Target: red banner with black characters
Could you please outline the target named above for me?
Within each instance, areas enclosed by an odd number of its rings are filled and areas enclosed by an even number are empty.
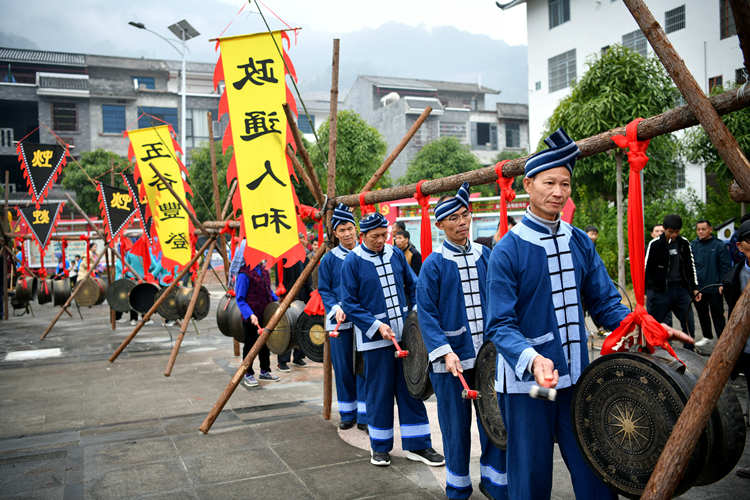
[[[64,147],[57,145],[29,143],[25,141],[20,141],[17,146],[18,159],[33,202],[38,208],[46,197],[49,189],[53,185],[67,161],[68,151],[67,145]]]
[[[129,223],[136,212],[132,197],[128,190],[122,189],[99,182],[97,182],[98,199],[106,232],[109,236],[110,241],[115,240],[119,234]]]

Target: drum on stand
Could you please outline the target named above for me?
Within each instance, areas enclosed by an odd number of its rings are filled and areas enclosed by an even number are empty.
[[[275,354],[282,354],[286,352],[290,346],[293,333],[293,328],[304,309],[305,303],[300,300],[296,300],[292,302],[268,337],[266,344],[271,352]],[[266,307],[263,313],[263,325],[267,324],[273,315],[279,307],[280,302],[271,302]]]
[[[130,292],[137,284],[134,280],[127,278],[122,278],[114,281],[107,289],[106,298],[110,308],[117,312],[125,313],[130,311],[129,296]]]
[[[64,278],[62,279],[58,279],[53,281],[53,306],[63,306],[70,296],[72,292],[70,278]]]
[[[194,309],[191,317],[196,320],[201,320],[207,316],[210,308],[210,294],[204,285],[199,290]],[[193,287],[181,287],[176,294],[176,301],[179,317],[183,318],[187,311],[193,292]]]
[[[157,312],[167,321],[174,321],[183,317],[179,312],[178,301],[178,297],[181,289],[183,288],[178,285],[171,290],[166,298],[160,304],[157,308]],[[157,293],[155,299],[157,300],[164,294],[168,287],[162,287]]]
[[[505,450],[507,446],[507,432],[502,417],[502,413],[499,406],[495,384],[497,364],[497,351],[493,341],[486,341],[477,353],[474,372],[475,380],[475,389],[479,392],[479,396],[475,401],[475,406],[481,423],[489,440],[501,450]]]
[[[409,356],[402,358],[404,376],[407,388],[412,397],[421,400],[426,400],[434,393],[428,373],[429,371],[429,359],[427,351],[425,347],[420,328],[416,311],[410,311],[404,323],[400,345],[403,350],[409,351]]]
[[[325,342],[327,335],[324,325],[324,316],[320,315],[312,315],[302,312],[295,324],[294,338],[294,342],[310,360],[321,363],[323,362]]]
[[[80,288],[75,298],[75,299],[79,306],[88,307],[102,303],[105,295],[105,287],[103,281],[98,278],[89,276],[79,284]]]
[[[148,312],[155,302],[156,296],[159,290],[156,284],[146,282],[142,282],[133,287],[129,295],[129,300],[130,308],[141,314]]]
[[[38,303],[41,305],[48,303],[52,301],[53,293],[53,279],[45,279],[41,281],[37,297]]]
[[[240,342],[244,343],[244,331],[242,315],[236,303],[236,298],[230,295],[225,295],[220,301],[218,305],[216,315],[217,325],[221,333],[226,336],[231,337]]]

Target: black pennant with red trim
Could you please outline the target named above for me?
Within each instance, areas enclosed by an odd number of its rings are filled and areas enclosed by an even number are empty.
[[[97,184],[98,196],[100,207],[105,224],[105,229],[109,235],[110,241],[115,240],[122,229],[126,227],[137,210],[129,190],[122,189],[99,182]]]
[[[150,245],[154,244],[153,243],[150,229],[151,227],[151,218],[147,218],[146,213],[146,206],[142,203],[138,196],[138,189],[132,174],[123,172],[122,175],[123,179],[139,215],[141,228],[148,239]]]
[[[24,221],[39,246],[41,253],[45,250],[56,225],[58,217],[64,203],[61,202],[52,204],[41,204],[38,208],[34,206],[29,206],[18,209],[19,215]]]
[[[34,144],[23,141],[18,143],[17,151],[22,170],[33,202],[39,207],[46,197],[49,189],[58,177],[67,160],[68,149],[58,145],[44,144]]]

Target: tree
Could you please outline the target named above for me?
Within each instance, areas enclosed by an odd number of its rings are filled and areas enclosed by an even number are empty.
[[[210,159],[210,149],[208,144],[191,150],[191,161],[188,180],[194,194],[193,200],[193,207],[199,220],[216,220],[212,174]],[[221,141],[215,141],[214,145],[219,191],[220,204],[223,209],[228,192],[228,187],[226,182],[228,165],[232,157],[232,147],[227,148],[226,154],[222,154],[222,148]]]
[[[399,179],[400,184],[415,183],[423,179],[434,179],[474,170],[481,167],[480,161],[471,153],[468,146],[461,144],[456,138],[447,136],[433,141],[424,146],[410,163],[404,176]]]
[[[336,195],[342,195],[358,193],[382,163],[386,152],[386,142],[375,128],[367,124],[356,112],[346,110],[338,112],[337,119],[336,172]],[[320,127],[318,134],[320,144],[310,146],[309,152],[324,193],[327,191],[327,160],[329,149],[329,120]],[[375,187],[389,187],[391,183],[390,174],[386,172]]]
[[[579,82],[573,85],[570,95],[561,101],[549,119],[549,127],[545,135],[562,126],[572,138],[588,137],[628,123],[635,118],[652,116],[671,108],[675,104],[676,89],[656,57],[645,57],[620,45],[613,45],[603,54],[594,58],[587,63],[588,68]],[[624,154],[619,150],[609,155],[596,155],[578,160],[573,173],[574,198],[579,201],[598,198],[617,201],[618,281],[625,282],[623,218],[622,169]],[[648,151],[649,161],[644,170],[644,189],[646,197],[660,195],[674,190],[678,156],[677,143],[669,133],[652,139]]]
[[[128,169],[129,163],[127,159],[102,149],[83,153],[80,158],[79,162],[83,170],[70,160],[64,170],[61,185],[66,189],[75,192],[77,202],[86,214],[102,217],[98,201],[97,188],[92,184],[91,180],[100,181],[110,185],[110,176],[108,172],[114,167],[115,172],[114,185],[123,188],[124,184],[119,173]]]
[[[721,159],[716,149],[701,126],[696,126],[688,131],[685,138],[684,149],[685,155],[689,162],[705,164],[707,177],[706,190],[707,203],[700,210],[701,216],[715,225],[731,218],[740,216],[740,204],[733,202],[727,195],[728,187],[733,178],[732,173]],[[750,154],[750,108],[744,108],[738,111],[724,115],[722,119],[746,156]],[[712,94],[717,94],[723,92],[723,88],[717,87],[712,90]]]

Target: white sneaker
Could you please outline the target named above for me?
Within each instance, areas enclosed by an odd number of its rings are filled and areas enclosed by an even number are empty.
[[[128,322],[130,320],[126,317],[123,317],[118,320],[117,319],[117,323],[121,323],[123,324]]]
[[[129,322],[131,326],[134,326],[138,323],[134,320],[130,320],[130,322]]]
[[[154,324],[154,321],[153,320],[149,320],[145,322],[144,326],[148,326]]]
[[[704,338],[700,339],[702,340],[696,341],[694,345],[698,347],[702,347],[707,345],[711,343],[711,339]]]
[[[169,327],[174,326],[175,326],[175,322],[174,320],[170,320],[165,323],[165,326]]]

